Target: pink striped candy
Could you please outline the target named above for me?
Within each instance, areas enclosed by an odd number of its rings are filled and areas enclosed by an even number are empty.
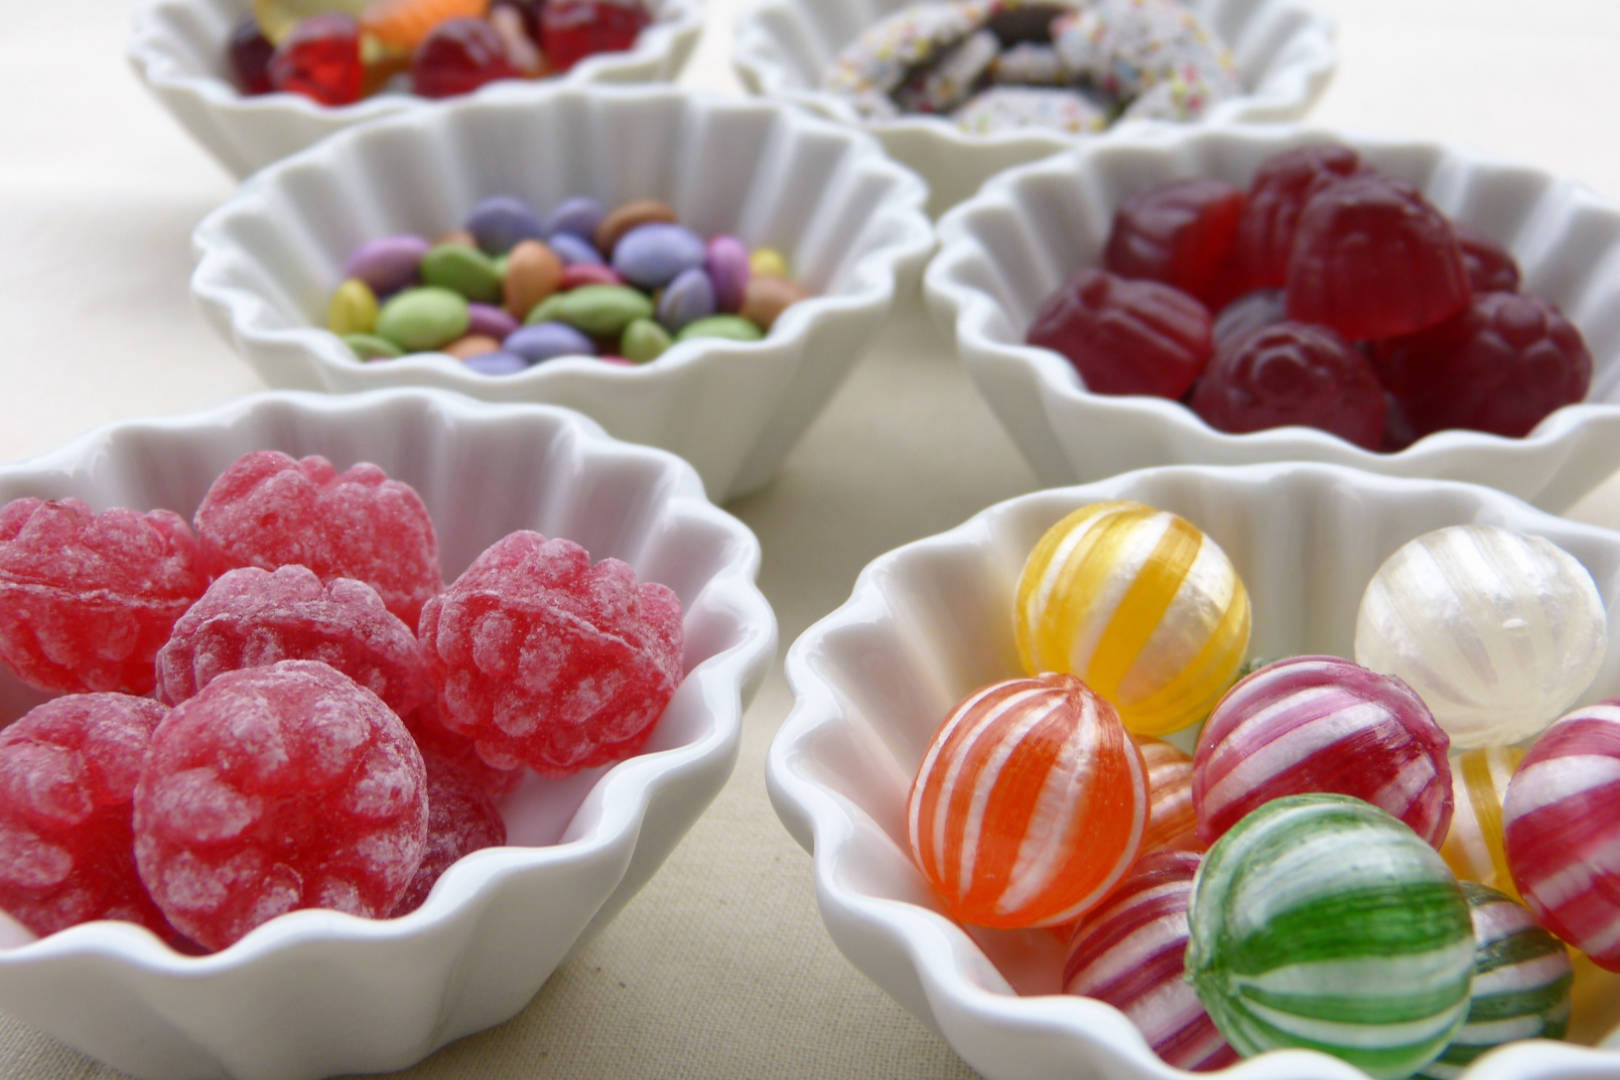
[[[1607,970],[1620,971],[1620,698],[1568,712],[1538,738],[1509,782],[1503,808],[1505,850],[1512,876],[1524,900],[1543,925]]]
[[[1239,1057],[1216,1028],[1184,974],[1184,957],[1189,937],[1187,913],[1201,856],[1189,851],[1163,850],[1144,855],[1104,904],[1083,921],[1071,942],[1063,976],[1065,992],[1099,999],[1121,1010],[1138,1028],[1154,1051],[1173,1067],[1209,1071],[1235,1062]]]
[[[1336,793],[1361,798],[1400,819],[1435,847],[1447,834],[1453,810],[1452,779],[1447,757],[1449,740],[1418,696],[1401,679],[1373,672],[1345,659],[1329,656],[1302,656],[1278,661],[1260,668],[1233,686],[1217,705],[1201,733],[1195,756],[1193,788],[1200,840],[1212,844],[1247,813],[1273,798],[1306,793]]]
[[[1197,819],[1193,798],[1193,759],[1174,745],[1149,736],[1136,736],[1135,741],[1147,772],[1149,792],[1149,814],[1141,850],[1145,854],[1163,847],[1202,852],[1206,846],[1197,837]]]

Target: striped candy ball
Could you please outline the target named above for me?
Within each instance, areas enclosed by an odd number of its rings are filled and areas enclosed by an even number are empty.
[[[1335,793],[1289,796],[1267,803],[1240,821],[1206,855],[1194,887],[1186,964],[1199,997],[1226,1038],[1245,1057],[1282,1047],[1312,1048],[1333,1054],[1383,1080],[1407,1077],[1439,1057],[1466,1016],[1473,970],[1473,937],[1468,908],[1458,884],[1433,848],[1395,818],[1361,800]]]
[[[1478,747],[1452,758],[1454,814],[1440,852],[1459,880],[1480,883],[1517,900],[1519,896],[1509,871],[1503,843],[1502,803],[1510,779],[1524,757],[1524,750],[1510,747]]]
[[[1607,628],[1603,602],[1589,572],[1576,559],[1547,540],[1488,525],[1459,525],[1433,531],[1406,543],[1385,561],[1366,588],[1357,616],[1355,658],[1370,669],[1402,677],[1418,692],[1458,749],[1514,743],[1535,735],[1580,697],[1595,677],[1606,650]]]
[[[1446,834],[1452,814],[1452,779],[1447,757],[1448,740],[1417,695],[1405,683],[1333,656],[1303,656],[1273,662],[1245,677],[1221,699],[1201,732],[1195,756],[1193,787],[1200,839],[1211,844],[1253,809],[1278,796],[1331,791],[1363,799],[1399,818],[1435,847]]]
[[[1475,946],[1474,977],[1466,1020],[1444,1053],[1418,1075],[1431,1080],[1449,1080],[1462,1074],[1469,1064],[1492,1048],[1511,1041],[1536,1038],[1560,1039],[1567,1031],[1571,1009],[1572,964],[1566,949],[1554,936],[1538,926],[1528,910],[1504,894],[1476,883],[1461,883],[1471,914]]]
[[[1508,866],[1522,897],[1543,925],[1607,970],[1620,971],[1620,698],[1573,711],[1553,724],[1533,745],[1509,783],[1503,809],[1503,830]]]
[[[1218,1031],[1185,976],[1184,959],[1188,937],[1187,910],[1201,857],[1193,851],[1163,850],[1144,855],[1100,908],[1085,917],[1070,944],[1063,975],[1064,992],[1099,999],[1121,1010],[1139,1029],[1150,1046],[1170,1065],[1191,1070],[1218,1069],[1239,1059]]]
[[[975,692],[951,711],[926,751],[907,801],[908,833],[914,859],[949,915],[960,922],[998,928],[1050,926],[1071,920],[1095,906],[1122,877],[1139,852],[1147,815],[1147,780],[1140,756],[1111,706],[1073,676],[1052,673],[1000,682]]]
[[[1153,737],[1141,736],[1134,740],[1141,755],[1147,776],[1149,795],[1149,813],[1141,849],[1145,853],[1168,847],[1182,850],[1201,851],[1207,846],[1197,838],[1197,820],[1192,791],[1193,759],[1174,745]]]

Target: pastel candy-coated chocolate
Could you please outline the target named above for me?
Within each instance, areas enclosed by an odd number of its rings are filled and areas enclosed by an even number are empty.
[[[551,296],[561,287],[564,275],[563,260],[546,244],[537,240],[525,240],[518,243],[506,257],[506,269],[502,277],[502,300],[506,310],[517,319],[522,319],[538,304]]]
[[[749,263],[752,274],[780,277],[789,277],[789,271],[785,257],[774,248],[761,248],[754,251],[749,258]]]
[[[559,289],[566,291],[590,284],[620,285],[625,283],[624,279],[613,269],[603,264],[575,263],[565,267],[562,273]]]
[[[1225,1038],[1245,1057],[1276,1048],[1301,1047],[1332,1053],[1380,1080],[1400,1080],[1427,1066],[1443,1052],[1466,1017],[1474,968],[1474,934],[1463,892],[1435,850],[1399,821],[1362,800],[1340,794],[1310,794],[1274,799],[1248,815],[1209,850],[1194,884],[1186,965],[1198,995]]]
[[[1357,617],[1355,647],[1357,661],[1372,669],[1400,676],[1414,687],[1459,749],[1515,743],[1534,736],[1579,698],[1595,677],[1606,651],[1607,627],[1603,602],[1589,572],[1575,558],[1547,540],[1488,525],[1472,524],[1438,529],[1407,542],[1382,564],[1365,591]]]
[[[747,284],[740,314],[768,331],[787,308],[807,296],[806,290],[788,278],[765,275],[753,275]]]
[[[602,252],[613,253],[620,239],[633,228],[652,223],[673,223],[676,219],[675,212],[668,204],[656,199],[643,199],[621,205],[608,214],[599,226],[594,236],[596,247]]]
[[[533,307],[524,319],[525,325],[535,325],[546,322],[558,322],[561,318],[561,311],[566,294],[559,291]]]
[[[1004,928],[1060,925],[1094,908],[1122,878],[1139,852],[1148,806],[1146,774],[1140,756],[1110,705],[1073,676],[1052,673],[1000,682],[976,691],[955,707],[937,731],[920,764],[907,803],[908,835],[913,858],[949,916],[967,924]]]
[[[714,338],[748,342],[760,340],[764,336],[762,330],[755,324],[739,316],[727,315],[713,315],[690,322],[677,333],[676,340],[683,341],[699,338]]]
[[[594,337],[617,337],[634,319],[651,317],[654,313],[653,303],[644,293],[623,285],[586,285],[561,294],[556,310],[556,318]]]
[[[1083,918],[1069,946],[1063,974],[1064,992],[1099,999],[1121,1010],[1137,1027],[1154,1051],[1171,1066],[1197,1071],[1221,1068],[1239,1059],[1217,1029],[1185,976],[1184,960],[1188,939],[1187,911],[1201,857],[1195,852],[1167,850],[1145,854],[1103,904]]]
[[[1419,697],[1403,682],[1333,656],[1303,656],[1272,662],[1240,680],[1218,703],[1201,732],[1195,756],[1193,794],[1198,813],[1200,839],[1211,844],[1259,805],[1279,796],[1331,791],[1363,799],[1396,816],[1436,848],[1445,836],[1452,816],[1452,777],[1447,757],[1448,741]]]
[[[469,318],[467,300],[457,292],[439,286],[422,286],[396,294],[382,306],[377,320],[376,333],[394,342],[407,351],[422,351],[436,349],[466,334]]]
[[[458,293],[470,301],[492,302],[500,299],[502,294],[502,282],[490,258],[479,250],[457,244],[440,244],[431,249],[422,260],[420,271],[423,284],[446,288]]]
[[[510,196],[493,196],[481,200],[469,214],[464,223],[465,230],[471,233],[480,249],[491,254],[504,254],[524,239],[544,239],[548,234],[544,224],[531,208],[521,200]]]
[[[1526,754],[1523,749],[1507,747],[1477,747],[1456,756],[1451,760],[1454,811],[1450,827],[1440,848],[1441,855],[1460,880],[1485,885],[1516,900],[1519,896],[1509,869],[1503,841],[1503,803],[1509,781]]]
[[[597,350],[590,338],[573,327],[560,322],[543,322],[524,327],[508,336],[502,343],[503,350],[521,357],[528,364],[535,364],[560,356],[595,356]]]
[[[1620,698],[1580,708],[1561,718],[1534,743],[1508,785],[1503,808],[1504,841],[1510,871],[1524,901],[1543,925],[1607,970],[1620,971]]]
[[[468,332],[501,340],[517,330],[520,324],[510,313],[499,307],[482,303],[470,303]]]
[[[1146,854],[1161,848],[1201,851],[1207,846],[1197,836],[1197,817],[1193,794],[1193,758],[1173,745],[1152,737],[1133,737],[1147,771],[1149,790],[1149,815],[1141,849]]]
[[[403,350],[397,345],[385,338],[369,334],[343,334],[343,340],[356,354],[361,360],[390,359],[404,355]]]
[[[649,319],[637,319],[628,326],[621,338],[620,349],[625,359],[637,364],[649,362],[661,355],[673,344],[673,340],[665,329],[656,321]]]
[[[547,243],[567,267],[578,264],[593,265],[603,265],[604,261],[600,253],[588,240],[564,232],[553,234]]]
[[[417,282],[420,263],[431,247],[428,241],[417,235],[402,234],[371,240],[357,248],[346,261],[343,268],[343,277],[362,280],[379,296],[388,295]]]
[[[555,238],[559,233],[568,234],[588,242],[592,240],[607,215],[607,209],[599,200],[585,196],[567,199],[554,208],[544,221],[546,236]]]
[[[469,334],[444,347],[442,351],[455,358],[463,360],[497,350],[501,345],[500,340],[485,335]]]
[[[328,305],[327,326],[332,332],[341,335],[370,333],[375,325],[379,307],[376,296],[367,284],[360,279],[352,278],[343,282],[334,292]]]
[[[682,272],[662,292],[657,303],[656,316],[659,323],[672,332],[677,332],[694,321],[714,315],[716,310],[715,294],[708,275],[701,267],[693,267]]]
[[[515,374],[527,369],[531,364],[523,357],[510,351],[496,350],[467,358],[464,362],[467,368],[484,375],[499,376]]]
[[[627,231],[612,249],[611,267],[627,281],[646,289],[663,288],[689,269],[702,267],[706,247],[703,238],[693,231],[673,223],[656,222],[638,226]]]
[[[714,290],[717,311],[723,313],[735,313],[740,310],[751,273],[748,250],[737,237],[729,235],[718,235],[709,239],[705,245],[704,269],[709,276]]]
[[[1042,537],[1024,565],[1014,606],[1016,642],[1026,671],[1063,671],[1073,673],[1114,704],[1127,728],[1136,734],[1162,735],[1203,720],[1242,664],[1251,631],[1248,594],[1233,565],[1216,542],[1180,516],[1134,502],[1108,502],[1085,507],[1064,517]]]

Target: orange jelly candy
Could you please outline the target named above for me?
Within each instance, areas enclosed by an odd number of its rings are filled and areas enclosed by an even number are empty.
[[[488,12],[489,0],[369,0],[361,18],[361,27],[387,49],[409,52],[420,45],[438,24],[452,18],[483,17]]]

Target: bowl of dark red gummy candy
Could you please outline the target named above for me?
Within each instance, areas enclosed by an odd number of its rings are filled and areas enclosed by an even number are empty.
[[[127,54],[134,71],[154,96],[225,169],[240,177],[350,125],[468,95],[518,96],[552,81],[654,82],[673,79],[695,46],[703,21],[702,0],[147,0],[136,11]]]
[[[775,648],[775,619],[754,583],[760,552],[750,531],[706,500],[693,469],[667,453],[613,441],[588,419],[558,407],[484,404],[433,391],[392,390],[352,396],[268,393],[189,417],[106,426],[46,456],[0,468],[0,829],[5,841],[0,1007],[112,1066],[141,1077],[307,1078],[401,1068],[518,1012],[577,944],[612,917],[655,870],[731,773],[744,708]]]
[[[1139,133],[1007,173],[941,223],[941,253],[926,275],[929,301],[1000,420],[1045,481],[1066,483],[1157,464],[1318,460],[1384,473],[1482,481],[1550,508],[1569,506],[1620,463],[1620,209],[1570,180],[1443,145],[1294,129]]]
[[[849,600],[800,636],[785,659],[795,701],[767,756],[768,788],[781,819],[813,857],[818,897],[828,932],[852,963],[943,1035],[972,1068],[992,1080],[1075,1076],[1169,1080],[1193,1070],[1244,1080],[1335,1080],[1466,1075],[1471,1080],[1611,1075],[1620,1067],[1620,912],[1604,870],[1619,856],[1620,533],[1555,517],[1484,485],[1383,476],[1333,465],[1298,462],[1219,467],[1169,466],[1014,498],[877,559],[860,574]]]

